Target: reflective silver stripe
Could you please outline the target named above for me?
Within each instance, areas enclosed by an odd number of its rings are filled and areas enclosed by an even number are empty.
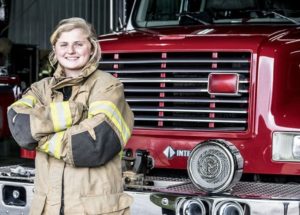
[[[69,102],[56,102],[50,104],[51,114],[52,119],[54,128],[54,132],[55,130],[56,132],[64,130],[72,125],[72,118],[70,109],[69,104]]]
[[[64,133],[65,132],[58,132],[56,133],[55,133],[53,137],[49,140],[49,154],[53,156],[58,159],[60,159],[60,152],[61,148],[62,140]]]
[[[39,149],[41,149],[39,150],[47,153],[49,152],[49,142],[44,143],[43,145],[38,148]]]

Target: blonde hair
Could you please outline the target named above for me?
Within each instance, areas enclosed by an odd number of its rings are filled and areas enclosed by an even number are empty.
[[[101,57],[101,51],[99,43],[97,41],[97,35],[95,30],[93,26],[82,18],[76,17],[71,17],[73,18],[64,19],[60,21],[54,30],[51,36],[50,37],[50,42],[52,46],[53,47],[54,47],[57,41],[63,32],[68,32],[72,30],[77,28],[81,29],[87,34],[87,38],[90,42],[92,47],[92,54],[89,61],[85,67],[85,68],[97,64]],[[54,66],[58,63],[54,50],[52,50],[49,55],[49,61],[52,67],[56,67]]]

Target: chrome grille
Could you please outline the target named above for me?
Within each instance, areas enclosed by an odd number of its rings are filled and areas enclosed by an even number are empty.
[[[135,115],[135,128],[194,130],[245,131],[248,127],[248,109],[250,70],[251,52],[169,52],[167,53],[125,53],[103,54],[102,59],[99,65],[100,69],[110,73],[117,77],[124,83],[125,91],[125,96]],[[235,95],[210,95],[208,92],[208,77],[210,73],[234,73],[239,75],[239,92]]]

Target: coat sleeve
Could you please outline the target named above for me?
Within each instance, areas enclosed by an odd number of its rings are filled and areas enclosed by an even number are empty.
[[[31,88],[22,96],[22,98],[11,105],[8,109],[7,115],[8,117],[8,124],[12,135],[18,144],[23,148],[29,149],[33,149],[37,146],[37,142],[44,137],[52,134],[58,132],[65,130],[66,128],[78,123],[84,115],[88,115],[83,105],[75,102],[63,102],[51,103],[46,105],[41,102],[39,93]]]
[[[108,86],[103,90],[102,86],[96,84],[91,91],[90,99],[88,107],[88,117],[77,125],[74,125],[64,131],[55,133],[55,134],[42,139],[39,144],[38,150],[60,159],[73,166],[80,167],[90,167],[99,166],[104,164],[120,153],[130,137],[133,126],[133,114],[124,98],[123,84],[118,81]]]

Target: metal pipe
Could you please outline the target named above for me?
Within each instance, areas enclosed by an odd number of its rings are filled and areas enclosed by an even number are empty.
[[[110,0],[110,29],[113,33],[114,29],[114,25],[113,27],[114,21],[113,22],[114,17],[113,15],[114,9],[113,11],[114,4],[113,0]]]

